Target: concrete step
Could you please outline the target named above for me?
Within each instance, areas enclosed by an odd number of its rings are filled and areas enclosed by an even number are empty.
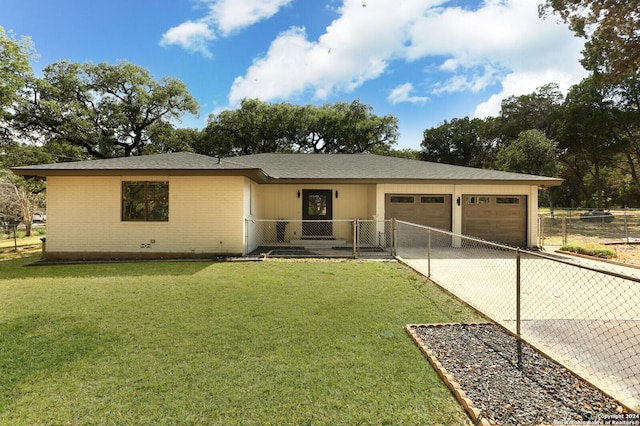
[[[303,247],[306,248],[327,248],[344,246],[347,244],[346,240],[324,239],[300,239],[296,240],[291,240],[290,245]]]

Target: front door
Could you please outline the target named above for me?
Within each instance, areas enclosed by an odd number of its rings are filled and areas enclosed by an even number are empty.
[[[302,217],[304,222],[302,224],[302,235],[307,236],[330,237],[333,233],[332,222],[320,222],[323,221],[330,221],[333,219],[332,214],[332,190],[303,190],[303,196]]]

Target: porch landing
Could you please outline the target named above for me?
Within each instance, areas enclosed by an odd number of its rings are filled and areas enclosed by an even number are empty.
[[[317,239],[312,239],[306,238],[304,239],[292,240],[286,245],[297,247],[301,247],[306,249],[321,248],[344,247],[352,247],[346,240],[338,240],[325,238]]]

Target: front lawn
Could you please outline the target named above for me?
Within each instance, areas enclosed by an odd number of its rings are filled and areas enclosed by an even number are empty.
[[[158,424],[297,425],[370,424],[445,425],[468,424],[465,413],[402,329],[407,323],[476,322],[482,319],[415,273],[396,263],[325,260],[209,263],[205,262],[159,262],[22,267],[37,257],[0,260],[0,424]]]
[[[37,251],[40,252],[42,245],[42,239],[46,234],[46,228],[41,226],[35,227],[32,230],[32,235],[28,237],[25,236],[25,231],[22,229],[17,231],[17,236],[14,237],[13,231],[8,231],[0,225],[0,260],[6,259],[10,257],[19,257],[25,255],[33,254]]]

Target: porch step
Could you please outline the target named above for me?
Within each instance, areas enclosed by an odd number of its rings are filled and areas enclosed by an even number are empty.
[[[303,247],[306,248],[329,248],[339,246],[343,246],[347,244],[346,240],[324,239],[299,239],[297,240],[291,240],[290,245]]]

